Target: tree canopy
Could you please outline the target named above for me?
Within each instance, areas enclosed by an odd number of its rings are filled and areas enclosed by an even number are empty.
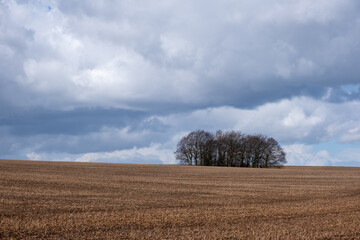
[[[192,132],[185,136],[178,142],[175,154],[176,158],[180,164],[189,165],[216,166],[241,167],[251,167],[258,168],[279,167],[286,163],[286,155],[283,149],[275,139],[260,135],[246,135],[240,132],[234,131],[230,131],[224,132],[220,130],[214,134],[203,130],[198,130]]]

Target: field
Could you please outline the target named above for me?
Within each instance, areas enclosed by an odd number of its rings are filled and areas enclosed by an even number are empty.
[[[257,169],[160,165],[145,165],[49,162],[0,160],[0,239],[360,239],[360,168],[322,167],[286,167],[282,169]]]

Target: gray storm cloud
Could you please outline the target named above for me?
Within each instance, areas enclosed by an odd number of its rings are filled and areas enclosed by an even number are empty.
[[[251,107],[267,102],[302,94],[318,97],[325,93],[327,87],[337,88],[345,84],[357,84],[360,72],[356,65],[359,60],[359,43],[360,35],[359,4],[355,1],[269,1],[262,3],[255,1],[226,1],[221,3],[214,1],[170,1],[144,2],[116,1],[97,3],[90,1],[72,3],[65,1],[43,1],[26,3],[2,0],[1,23],[2,70],[2,78],[12,83],[11,90],[20,90],[31,104],[62,107],[91,106],[109,106],[137,108],[148,108],[148,103],[166,109],[166,103],[197,107],[224,105]],[[8,97],[17,104],[23,104],[17,99]]]
[[[195,128],[216,129],[222,128],[265,133],[276,137],[286,144],[301,143],[314,144],[326,141],[335,141],[339,143],[359,143],[358,115],[354,112],[359,108],[360,60],[360,4],[357,0],[284,1],[280,0],[262,1],[131,1],[125,0],[100,2],[96,1],[30,1],[0,0],[0,151],[4,157],[46,156],[74,154],[72,158],[95,159],[101,151],[110,159],[135,154],[142,162],[157,156],[162,159],[170,154],[180,136]],[[297,147],[298,150],[309,151],[307,147]],[[327,156],[322,151],[319,156]]]

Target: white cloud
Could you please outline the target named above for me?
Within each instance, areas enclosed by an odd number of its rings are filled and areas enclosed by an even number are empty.
[[[336,164],[337,163],[341,162],[340,160],[331,156],[330,155],[326,150],[314,151],[313,147],[308,145],[300,144],[294,144],[292,145],[287,145],[283,147],[286,154],[287,161],[287,165],[310,166],[331,166]]]
[[[330,149],[322,149],[316,150],[316,145],[292,144],[283,146],[284,149],[287,155],[286,156],[288,162],[287,165],[310,166],[360,166],[360,153],[359,148],[345,147],[337,146],[332,143]],[[334,151],[331,148],[333,147],[338,148],[344,150]],[[333,152],[332,155],[329,151]]]
[[[105,152],[87,153],[80,156],[75,159],[75,161],[80,162],[103,161],[128,162],[139,163],[144,163],[148,161],[151,162],[155,162],[160,160],[162,164],[172,164],[176,163],[172,149],[166,149],[162,148],[160,144],[153,144],[148,147],[140,148],[133,147],[135,148],[109,152]]]
[[[360,140],[360,128],[358,127],[353,127],[355,128],[348,129],[344,129],[344,133],[341,136],[339,140],[339,141],[344,143],[347,142],[359,142]],[[354,125],[359,123],[353,123]]]
[[[159,117],[162,122],[177,128],[185,127],[192,130],[205,128],[210,130],[223,129],[234,129],[250,133],[260,133],[274,137],[282,142],[304,141],[311,143],[324,141],[328,141],[333,138],[340,138],[341,142],[350,141],[358,141],[358,129],[353,127],[360,125],[360,113],[353,110],[360,108],[360,101],[337,104],[333,103],[327,103],[317,100],[304,97],[287,100],[283,100],[279,102],[265,104],[254,109],[248,110],[226,107],[210,108],[203,110],[199,110],[186,114],[182,113]]]
[[[314,126],[315,125],[321,122],[322,120],[321,116],[311,115],[313,116],[306,116],[306,115],[303,108],[301,107],[297,107],[293,109],[292,109],[283,120],[282,122],[284,126],[289,127],[297,127],[297,128],[302,125]]]
[[[331,85],[351,84],[351,76],[359,76],[358,68],[346,68],[352,62],[358,62],[357,56],[360,25],[356,1],[346,0],[316,1],[286,1],[274,0],[266,3],[254,1],[225,2],[221,4],[215,1],[170,1],[131,3],[127,1],[113,1],[109,3],[95,4],[91,1],[83,1],[76,4],[56,1],[34,1],[19,3],[12,1],[1,2],[1,19],[0,57],[9,59],[7,67],[13,69],[17,76],[11,76],[12,81],[18,78],[17,87],[28,93],[33,105],[45,106],[44,97],[52,96],[45,105],[58,108],[88,106],[148,108],[149,104],[156,105],[170,103],[210,106],[215,103],[222,105],[233,105],[240,101],[245,105],[251,106],[284,96],[293,96],[299,93],[293,90],[301,88],[310,94],[316,81],[318,90],[329,86],[326,80],[332,79]],[[24,101],[14,99],[17,104],[25,106]]]
[[[27,154],[26,153],[26,157],[30,160],[44,160],[43,156],[41,154],[37,154],[37,153],[32,152]]]

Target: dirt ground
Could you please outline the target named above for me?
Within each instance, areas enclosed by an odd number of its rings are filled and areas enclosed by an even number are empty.
[[[0,160],[0,239],[360,239],[360,168],[330,167],[287,167],[280,169],[264,169],[162,165],[144,165],[24,161]]]

